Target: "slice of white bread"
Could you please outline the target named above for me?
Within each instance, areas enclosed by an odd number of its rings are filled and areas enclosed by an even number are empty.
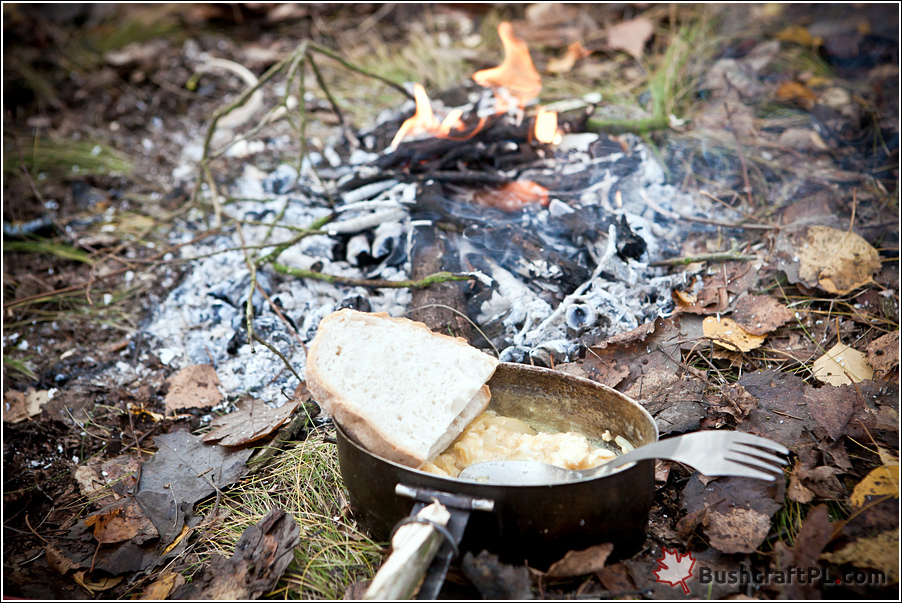
[[[488,404],[491,396],[486,383],[494,373],[498,360],[470,346],[465,340],[434,333],[424,324],[403,318],[390,318],[387,313],[373,314],[344,309],[323,318],[307,356],[306,383],[313,396],[343,429],[363,446],[379,456],[412,467],[418,467],[441,453]]]

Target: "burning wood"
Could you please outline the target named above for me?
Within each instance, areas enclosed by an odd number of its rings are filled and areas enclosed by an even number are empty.
[[[540,75],[533,65],[526,42],[514,36],[511,24],[504,22],[497,27],[505,50],[505,60],[497,67],[476,72],[472,77],[477,84],[493,91],[493,103],[489,113],[484,115],[484,108],[478,102],[467,107],[452,109],[441,122],[435,117],[428,97],[422,84],[414,84],[415,114],[402,123],[389,148],[394,152],[404,139],[424,134],[430,134],[437,138],[455,141],[466,141],[478,134],[485,128],[490,117],[507,115],[511,111],[515,116],[514,125],[519,125],[523,116],[523,110],[527,103],[537,97],[542,88]],[[560,144],[561,134],[557,126],[557,113],[539,106],[533,128],[526,137],[529,141],[535,140],[544,144]],[[462,119],[468,110],[471,114],[466,119]]]
[[[438,137],[443,137],[449,134],[452,129],[461,126],[460,118],[463,113],[460,109],[453,110],[440,122],[435,118],[430,101],[423,86],[419,84],[414,84],[414,92],[416,107],[414,116],[406,120],[398,131],[390,146],[391,149],[395,149],[405,137],[411,137],[423,134],[432,134]]]

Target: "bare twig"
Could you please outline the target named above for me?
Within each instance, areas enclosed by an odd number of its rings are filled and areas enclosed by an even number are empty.
[[[272,345],[267,342],[255,333],[252,333],[253,339],[266,347],[280,358],[292,374],[297,378],[299,382],[303,381],[298,374],[293,368],[287,358]]]
[[[332,95],[320,71],[312,57],[308,55],[307,60],[321,89],[326,96],[329,103],[341,127],[350,149],[352,151],[359,149],[359,143],[351,131],[340,107],[335,99]]]
[[[423,288],[440,282],[475,280],[477,276],[470,274],[456,274],[448,272],[440,272],[432,274],[418,280],[412,280],[392,281],[380,279],[360,279],[327,274],[319,272],[295,268],[274,262],[272,262],[273,269],[280,273],[299,278],[307,278],[324,281],[333,284],[342,284],[352,286],[358,286],[370,288]]]
[[[310,43],[309,47],[311,51],[317,52],[335,60],[347,69],[377,80],[382,82],[398,91],[410,100],[414,100],[413,94],[400,85],[384,77],[366,70],[353,64],[341,57],[331,50],[327,48],[314,43]]]
[[[686,265],[697,262],[715,262],[738,261],[749,261],[757,259],[757,256],[740,254],[734,251],[722,252],[703,254],[695,256],[688,256],[676,258],[672,258],[649,263],[649,266],[675,266]]]

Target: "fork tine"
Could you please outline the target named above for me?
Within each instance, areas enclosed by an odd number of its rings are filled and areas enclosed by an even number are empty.
[[[741,442],[734,442],[734,446],[731,446],[730,451],[739,454],[754,456],[762,460],[783,465],[787,464],[787,459],[781,456],[774,455],[745,443]]]
[[[751,455],[747,455],[743,453],[740,453],[736,456],[729,456],[725,455],[724,458],[728,461],[741,464],[746,466],[764,470],[776,473],[782,473],[782,465],[776,465],[763,460],[760,460]]]
[[[722,469],[716,470],[710,470],[703,473],[704,475],[715,476],[730,476],[747,477],[769,481],[775,481],[776,474],[750,467],[743,462],[725,458]]]
[[[789,450],[783,445],[766,438],[743,432],[734,431],[730,433],[730,440],[736,442],[768,449],[784,455],[789,455]]]

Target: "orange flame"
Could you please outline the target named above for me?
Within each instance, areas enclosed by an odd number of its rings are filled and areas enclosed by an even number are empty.
[[[539,107],[537,111],[534,132],[535,138],[540,142],[547,144],[556,144],[560,142],[561,137],[558,131],[557,122],[557,113],[554,111],[548,111],[543,107]]]
[[[415,114],[401,125],[390,146],[395,150],[404,138],[424,134],[432,134],[438,137],[448,136],[452,129],[458,129],[463,126],[460,118],[464,112],[458,109],[451,111],[440,123],[434,114],[430,102],[423,86],[419,84],[414,84],[414,95],[416,106]]]
[[[497,67],[477,72],[471,77],[476,83],[484,87],[497,88],[504,87],[518,100],[521,107],[529,100],[536,97],[541,90],[541,77],[532,62],[526,42],[514,36],[512,25],[506,21],[498,25],[498,32],[503,44],[505,52],[504,62]]]

